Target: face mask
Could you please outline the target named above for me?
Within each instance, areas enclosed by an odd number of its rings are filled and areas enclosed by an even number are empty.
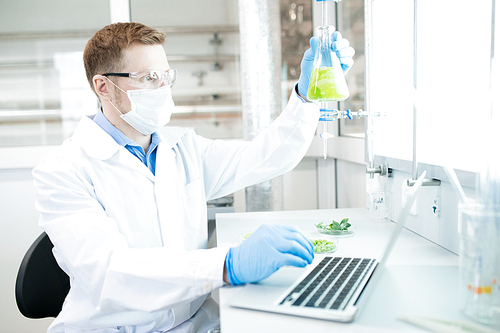
[[[175,105],[172,98],[171,87],[167,86],[155,89],[128,90],[126,93],[131,103],[131,110],[125,114],[124,114],[110,101],[113,106],[121,113],[121,118],[143,135],[149,135],[166,125],[169,121]],[[119,89],[124,92],[122,89],[115,85]]]

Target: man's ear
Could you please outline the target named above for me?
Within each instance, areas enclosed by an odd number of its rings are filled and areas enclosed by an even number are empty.
[[[105,77],[101,75],[95,75],[93,78],[93,83],[94,89],[96,93],[99,97],[107,98],[110,94],[109,87],[109,83]]]

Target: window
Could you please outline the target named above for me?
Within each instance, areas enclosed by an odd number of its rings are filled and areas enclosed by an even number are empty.
[[[418,1],[415,8],[414,1],[387,0],[372,2],[373,38],[373,52],[370,90],[371,108],[386,114],[374,120],[374,151],[376,155],[411,161],[413,157],[413,126],[416,125],[416,156],[419,163],[438,165],[449,165],[462,170],[477,171],[482,162],[482,152],[479,148],[485,145],[482,134],[490,120],[490,103],[489,98],[491,42],[491,1],[472,2],[463,0]],[[414,18],[416,18],[416,39],[414,44]],[[416,118],[412,115],[415,102]]]
[[[82,58],[84,48],[88,40],[99,29],[110,23],[110,2],[98,0],[79,0],[75,1],[51,0],[40,2],[21,0],[5,2],[0,13],[0,147],[57,145],[72,134],[81,117],[87,114],[94,114],[98,106],[98,100],[90,88],[85,76]],[[177,111],[172,117],[171,125],[197,128],[198,133],[210,138],[235,138],[242,137],[239,61],[238,15],[237,3],[225,0],[188,2],[168,2],[156,0],[143,1],[131,1],[131,15],[133,20],[147,24],[168,32],[165,47],[171,66],[178,69],[179,76],[174,89],[174,100],[177,105]]]
[[[217,0],[212,1],[196,0],[188,2],[155,0],[132,0],[130,4],[132,21],[139,22],[167,32],[167,39],[164,46],[170,66],[178,70],[178,78],[173,89],[173,98],[177,107],[169,125],[195,128],[198,134],[210,138],[241,138],[243,134],[241,110],[241,94],[239,68],[239,30],[237,1]]]
[[[109,23],[109,3],[98,0],[76,1],[51,0],[40,2],[20,0],[3,2],[0,14],[0,146],[20,146],[48,144],[58,144],[72,132],[75,125],[75,117],[80,118],[84,108],[90,107],[94,111],[98,101],[90,89],[83,73],[83,63],[81,56],[84,46],[95,30]]]

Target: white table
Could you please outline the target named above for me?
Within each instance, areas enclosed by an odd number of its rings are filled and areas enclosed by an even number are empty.
[[[370,295],[358,319],[348,324],[229,307],[228,302],[231,297],[237,297],[237,293],[244,287],[225,286],[219,290],[221,329],[223,333],[268,332],[423,332],[420,328],[397,319],[400,313],[452,320],[469,321],[460,311],[458,293],[458,256],[443,248],[408,230],[404,229],[387,263],[386,270]],[[347,216],[356,228],[354,237],[339,239],[338,250],[332,255],[339,256],[372,257],[380,259],[396,224],[388,220],[378,221],[370,220],[368,210],[364,209],[336,209],[326,210],[268,212],[218,214],[216,218],[217,246],[234,246],[241,242],[241,236],[255,230],[260,224],[287,224],[297,226],[307,237],[328,239],[332,236],[319,234],[314,225],[321,221],[328,222],[333,219],[340,221]],[[288,270],[306,269],[307,268],[284,267],[274,274],[286,274]],[[320,260],[325,255],[315,255],[315,262]]]

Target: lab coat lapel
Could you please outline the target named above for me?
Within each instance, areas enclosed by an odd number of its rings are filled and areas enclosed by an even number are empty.
[[[124,147],[120,146],[120,150],[119,161],[124,165],[130,168],[139,172],[145,176],[154,183],[155,177],[149,168],[141,161]]]
[[[155,179],[154,176],[147,166],[143,164],[140,160],[125,148],[117,144],[116,141],[91,119],[87,117],[83,117],[73,135],[71,140],[76,140],[80,142],[82,147],[89,156],[96,159],[103,160],[109,159],[119,152],[118,158],[120,163],[141,173],[154,183]]]
[[[71,139],[79,143],[88,156],[100,160],[106,160],[114,156],[120,147],[110,135],[108,134],[98,125],[94,121],[88,117],[83,117],[79,123]]]
[[[156,176],[155,191],[160,222],[163,244],[166,247],[170,247],[176,250],[185,249],[182,229],[183,217],[182,211],[181,192],[182,184],[178,169],[176,165],[176,155],[173,149],[164,143],[160,143],[157,149],[156,164]]]

